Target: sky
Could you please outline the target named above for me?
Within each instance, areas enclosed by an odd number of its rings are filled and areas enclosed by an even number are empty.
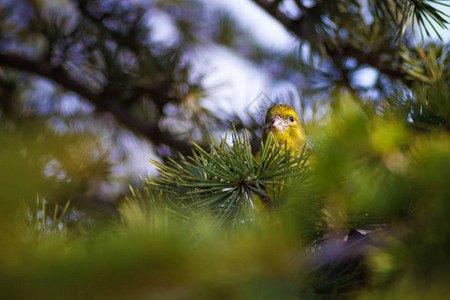
[[[242,111],[259,99],[272,96],[272,91],[269,89],[270,85],[270,77],[261,69],[253,65],[247,61],[237,53],[222,49],[222,50],[210,52],[214,57],[213,62],[216,72],[206,79],[205,86],[222,84],[222,89],[216,89],[215,95],[226,95],[227,98],[232,97],[236,101],[222,101],[226,110]],[[218,0],[202,0],[209,5],[226,10],[235,18],[239,25],[251,35],[265,48],[280,51],[292,52],[298,47],[298,42],[294,36],[287,31],[284,27],[251,1],[249,0],[230,0],[226,1]],[[208,59],[208,56],[202,55],[203,59]]]

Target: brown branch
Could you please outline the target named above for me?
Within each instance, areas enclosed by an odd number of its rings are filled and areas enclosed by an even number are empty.
[[[135,53],[138,54],[139,52],[139,44],[136,39],[129,39],[131,32],[123,33],[116,31],[112,30],[106,26],[103,22],[103,17],[96,17],[88,10],[87,6],[88,0],[78,0],[74,2],[77,6],[84,19],[91,21],[101,32],[106,34],[113,39],[119,44],[117,45],[122,45],[127,47]],[[138,12],[136,13],[135,20],[139,21],[143,17],[144,11],[138,8]]]
[[[342,40],[338,46],[333,46],[325,44],[325,49],[328,56],[332,57],[336,55],[352,57],[356,59],[361,64],[366,64],[377,69],[382,73],[392,78],[403,80],[406,84],[410,84],[406,77],[406,75],[401,69],[389,66],[385,64],[379,59],[380,55],[377,53],[366,52],[347,43],[343,44]],[[304,17],[310,9],[314,9],[314,7],[304,10],[302,16],[296,19],[291,19],[279,10],[278,5],[274,5],[274,3],[267,0],[251,0],[256,4],[263,9],[270,15],[278,21],[289,31],[296,35],[299,39],[304,40],[310,43],[316,43],[319,41],[311,39],[317,38],[316,36],[309,34],[308,22],[305,22],[306,18]]]
[[[36,62],[18,55],[12,54],[0,54],[0,66],[4,66],[31,73],[51,80],[60,85],[67,90],[72,91],[93,104],[100,111],[110,112],[120,123],[124,125],[132,131],[147,138],[156,145],[163,144],[167,145],[183,154],[190,154],[192,146],[187,142],[176,139],[171,132],[163,131],[157,126],[150,124],[146,121],[142,120],[131,114],[121,105],[120,99],[114,98],[114,95],[107,95],[104,93],[97,93],[93,91],[81,84],[68,73],[65,69],[60,66],[53,66],[44,62]]]
[[[252,0],[253,2],[263,9],[270,15],[278,21],[287,29],[295,34],[301,39],[302,39],[306,38],[302,35],[302,36],[297,35],[302,33],[300,31],[296,32],[295,28],[295,23],[297,20],[292,19],[288,17],[278,9],[278,4],[274,6],[274,2],[272,2],[265,0]]]
[[[387,65],[380,60],[380,51],[369,52],[365,52],[358,49],[350,45],[341,46],[340,52],[336,49],[327,48],[327,53],[331,56],[337,55],[338,52],[343,53],[347,56],[355,58],[360,64],[365,64],[369,66],[373,67],[377,69],[382,73],[391,77],[392,78],[403,80],[408,85],[411,83],[406,77],[407,74],[398,68],[392,67]]]

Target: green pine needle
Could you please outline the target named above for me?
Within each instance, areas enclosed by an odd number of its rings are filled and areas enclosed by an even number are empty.
[[[151,160],[157,167],[160,174],[160,178],[152,178],[149,182],[148,188],[172,194],[183,203],[187,203],[196,210],[212,212],[220,223],[228,221],[241,222],[252,218],[252,213],[255,209],[255,195],[266,195],[266,188],[270,186],[274,191],[274,202],[277,202],[284,184],[300,179],[306,174],[307,168],[306,162],[307,156],[304,152],[299,158],[292,157],[290,150],[275,144],[273,138],[269,136],[269,141],[261,146],[261,154],[259,163],[252,154],[249,137],[246,131],[239,135],[235,128],[231,134],[232,140],[230,144],[226,143],[224,139],[219,143],[213,140],[209,152],[194,143],[193,155],[188,157],[182,156],[178,162],[171,159],[165,164]]]

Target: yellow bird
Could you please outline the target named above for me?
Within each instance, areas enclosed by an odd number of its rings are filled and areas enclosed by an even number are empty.
[[[291,151],[291,155],[296,156],[300,155],[307,142],[307,138],[304,130],[300,123],[298,116],[294,109],[288,105],[275,105],[269,109],[266,115],[264,129],[262,138],[262,142],[266,143],[270,134],[272,134],[274,138],[280,146],[285,147]],[[269,187],[266,191],[267,195],[256,195],[256,200],[257,206],[270,207],[273,203],[273,190]],[[260,159],[260,152],[258,152],[255,157],[258,162]]]
[[[300,123],[298,116],[294,109],[288,105],[275,105],[268,110],[265,119],[265,125],[262,140],[264,144],[271,132],[279,145],[285,145],[287,149],[291,149],[293,155],[299,155],[307,142],[307,138],[304,130]]]

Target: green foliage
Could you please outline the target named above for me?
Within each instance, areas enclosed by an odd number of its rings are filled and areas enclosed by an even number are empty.
[[[448,22],[445,18],[447,15],[435,7],[435,5],[449,6],[441,1],[430,0],[410,1],[403,1],[375,0],[369,1],[371,7],[377,17],[381,19],[387,18],[387,17],[391,19],[397,27],[397,32],[394,38],[399,39],[404,34],[408,26],[412,25],[414,31],[414,26],[416,25],[420,26],[422,38],[424,37],[422,31],[424,31],[428,37],[430,34],[426,26],[431,26],[440,39],[442,39],[434,25],[431,21],[432,20],[441,28],[445,29]]]
[[[11,208],[18,208],[22,202],[32,203],[38,193],[52,203],[60,203],[63,207],[68,200],[72,200],[72,204],[79,204],[89,196],[93,197],[94,192],[110,175],[111,164],[107,161],[107,152],[91,134],[60,133],[44,123],[42,118],[33,118],[18,124],[12,119],[0,118],[0,172],[0,214]]]
[[[26,206],[24,210],[25,240],[36,239],[37,246],[49,244],[48,240],[45,238],[70,238],[78,224],[83,219],[75,214],[74,207],[70,208],[70,202],[67,202],[65,206],[61,207],[57,204],[49,211],[48,202],[44,199],[37,197],[36,207]]]
[[[401,119],[409,124],[419,130],[431,130],[436,127],[444,129],[448,129],[450,117],[448,102],[448,96],[450,91],[449,72],[449,51],[448,46],[430,43],[424,47],[422,46],[406,51],[402,54],[404,62],[403,68],[415,81],[413,90],[398,89],[386,98],[382,100],[380,107],[381,112],[386,115],[390,115]]]
[[[147,189],[157,189],[164,192],[173,194],[175,198],[184,203],[190,203],[191,207],[200,212],[210,211],[217,215],[217,224],[227,221],[232,221],[236,224],[248,221],[254,218],[252,212],[261,204],[255,203],[255,196],[268,197],[266,189],[271,189],[274,203],[278,206],[279,196],[287,183],[302,180],[307,176],[307,155],[303,153],[297,158],[291,156],[291,150],[276,145],[271,135],[267,144],[261,146],[260,156],[258,160],[253,157],[249,138],[245,131],[241,136],[233,129],[231,145],[226,142],[226,138],[219,143],[211,144],[209,153],[196,144],[192,157],[183,157],[178,161],[171,159],[165,164],[152,161],[159,169],[161,177],[150,179]]]
[[[233,133],[231,145],[224,141],[212,145],[208,151],[197,147],[193,155],[158,165],[162,176],[144,180],[142,189],[133,189],[121,205],[121,219],[104,225],[99,222],[82,231],[83,223],[75,223],[80,216],[66,208],[51,205],[40,199],[36,208],[27,211],[27,229],[20,238],[9,236],[8,247],[2,247],[2,295],[27,298],[33,295],[49,299],[70,298],[214,297],[257,298],[261,297],[323,299],[346,297],[372,298],[376,295],[400,295],[405,286],[423,293],[422,287],[413,283],[422,282],[425,275],[434,282],[435,297],[448,290],[439,279],[449,275],[447,260],[449,233],[446,226],[448,215],[450,136],[438,126],[423,132],[411,127],[403,117],[387,107],[378,112],[362,105],[350,97],[343,97],[338,106],[328,113],[329,123],[310,124],[311,155],[293,159],[283,147],[263,145],[259,162],[251,156],[250,143],[246,134]],[[269,213],[251,208],[252,195],[267,188],[272,184],[283,187],[276,199],[278,209]],[[354,230],[370,230],[369,234],[347,243],[342,239]]]

